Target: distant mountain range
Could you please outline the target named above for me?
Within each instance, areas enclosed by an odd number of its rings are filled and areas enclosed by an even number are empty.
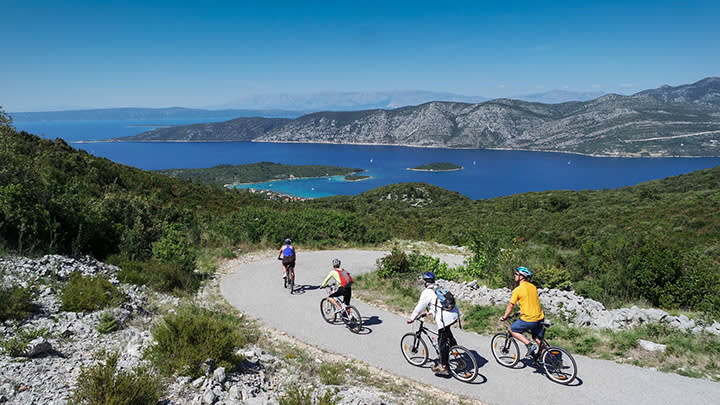
[[[240,118],[225,122],[163,128],[124,138],[116,141],[248,141],[406,145],[434,147],[511,149],[566,152],[608,156],[720,156],[720,78],[712,77],[691,84],[674,87],[666,86],[628,96],[609,94],[589,101],[546,104],[507,99],[499,99],[476,103],[441,102],[435,101],[415,106],[386,110],[380,109],[355,111],[311,113],[294,119]]]
[[[490,100],[486,97],[474,96],[467,96],[443,92],[419,91],[388,91],[386,92],[330,92],[298,94],[257,95],[240,98],[212,109],[200,109],[176,107],[164,108],[116,108],[34,112],[16,112],[10,113],[15,121],[109,120],[193,118],[208,119],[250,117],[271,117],[294,118],[313,112],[324,111],[353,111],[371,109],[393,109],[406,106],[417,105],[432,101],[445,101],[471,103],[477,103]],[[598,97],[604,93],[586,93],[555,90],[549,92],[513,97],[517,99],[536,102],[555,103],[571,101],[585,101]]]
[[[176,107],[168,108],[117,108],[59,111],[35,112],[20,112],[10,113],[14,121],[22,122],[35,121],[112,120],[135,120],[188,119],[192,118],[199,119],[214,119],[246,117],[274,117],[293,118],[306,114],[311,111],[288,111],[277,109],[255,110],[239,109],[226,109],[216,110],[196,109]]]

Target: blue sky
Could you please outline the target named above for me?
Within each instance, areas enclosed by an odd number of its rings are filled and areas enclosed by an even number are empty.
[[[284,2],[272,1],[58,1],[0,0],[0,67],[0,105],[7,112],[79,108],[132,107],[204,107],[220,105],[249,95],[311,93],[334,91],[428,90],[474,96],[497,97],[537,93],[554,89],[629,94],[650,88],[691,83],[709,76],[720,76],[720,1],[525,1],[503,2],[463,1],[329,1]]]

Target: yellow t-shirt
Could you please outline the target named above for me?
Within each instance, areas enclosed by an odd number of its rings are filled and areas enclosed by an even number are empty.
[[[537,322],[545,318],[538,296],[537,289],[532,283],[525,281],[513,290],[510,302],[514,304],[519,302],[521,313],[520,319],[527,322]]]

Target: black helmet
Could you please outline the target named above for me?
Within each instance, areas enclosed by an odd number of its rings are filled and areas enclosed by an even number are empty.
[[[427,282],[428,283],[434,283],[435,281],[435,275],[431,272],[424,272],[422,276],[423,281]]]
[[[285,239],[284,243],[288,244],[293,242],[292,241],[290,238],[286,238],[288,239]]]
[[[341,265],[341,261],[339,259],[335,258],[332,261],[332,263],[333,267],[337,268],[338,267]]]

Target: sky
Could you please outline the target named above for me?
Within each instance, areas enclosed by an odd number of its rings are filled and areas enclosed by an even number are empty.
[[[673,86],[692,83],[706,77],[720,76],[720,1],[512,1],[336,1],[134,1],[0,0],[0,105],[7,112],[120,107],[180,107],[210,108],[252,95],[405,90],[426,90],[492,98],[559,90],[629,94],[667,84]]]

